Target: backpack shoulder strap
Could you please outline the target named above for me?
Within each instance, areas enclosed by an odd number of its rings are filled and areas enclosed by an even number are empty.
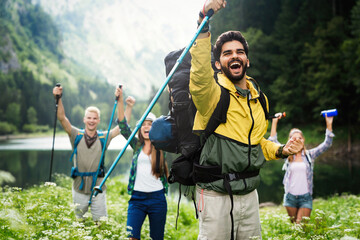
[[[269,118],[269,114],[267,106],[267,100],[264,94],[260,89],[259,85],[256,80],[252,78],[247,76],[247,80],[251,81],[256,90],[259,92],[259,100],[262,107],[265,115],[265,119],[268,120]]]
[[[78,148],[77,147],[77,146],[84,135],[85,131],[84,129],[80,129],[75,139],[74,144],[74,149]]]
[[[105,142],[105,136],[102,131],[97,130],[97,132],[99,139],[101,143],[102,148],[104,148],[106,143]]]
[[[230,101],[230,95],[229,91],[225,88],[223,86],[219,85],[221,89],[221,92],[220,99],[211,117],[210,118],[208,123],[205,129],[204,134],[205,140],[212,134],[221,123],[225,123],[226,122],[227,112],[229,107]]]
[[[259,100],[262,107],[265,115],[265,119],[268,120],[269,118],[269,113],[267,107],[267,101],[265,96],[263,92],[261,90],[259,91],[260,95]]]
[[[76,137],[75,138],[74,145],[74,149],[72,153],[70,159],[70,163],[73,159],[74,154],[77,154],[77,147],[79,143],[84,135],[85,131],[84,129],[80,129]]]

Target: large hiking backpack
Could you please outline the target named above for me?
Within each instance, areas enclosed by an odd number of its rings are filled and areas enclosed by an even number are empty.
[[[177,182],[183,185],[190,186],[195,185],[192,175],[193,167],[193,162],[197,162],[200,156],[201,150],[200,137],[192,132],[193,124],[195,116],[197,110],[192,100],[189,88],[191,61],[191,54],[187,53],[168,84],[169,90],[169,106],[170,114],[167,116],[162,116],[153,122],[149,135],[151,141],[155,148],[169,152],[182,154],[177,159],[172,162],[170,170],[170,175],[168,179],[169,183]],[[230,99],[229,91],[222,87],[221,98],[211,118],[205,131],[204,138],[208,137],[217,127],[221,123],[226,122],[226,115]],[[177,60],[184,50],[182,49],[170,52],[164,59],[166,70],[166,76],[170,73]]]
[[[83,189],[84,181],[84,177],[87,176],[92,176],[93,180],[91,188],[92,190],[96,183],[95,181],[97,172],[98,171],[92,172],[79,172],[77,165],[77,147],[82,138],[83,138],[85,131],[84,129],[80,129],[75,139],[74,144],[74,149],[72,153],[70,158],[70,162],[72,162],[75,155],[74,165],[71,169],[71,177],[73,178],[77,178],[75,177],[80,176],[82,179],[79,189],[81,190]],[[104,177],[105,175],[104,156],[103,159],[100,159],[101,163],[98,175],[98,177]],[[97,131],[98,136],[101,144],[102,150],[105,146],[105,138],[104,134],[100,131]]]

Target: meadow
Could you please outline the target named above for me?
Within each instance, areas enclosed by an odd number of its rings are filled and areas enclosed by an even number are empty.
[[[109,217],[103,219],[96,225],[92,220],[89,212],[85,221],[77,221],[74,216],[71,192],[72,179],[63,175],[56,175],[54,183],[46,183],[26,189],[6,187],[1,187],[0,204],[0,239],[39,239],[43,240],[52,239],[126,239],[126,226],[127,204],[129,197],[126,191],[126,182],[121,176],[110,178],[107,182],[107,205]],[[360,196],[344,194],[340,196],[333,196],[326,199],[314,199],[314,211],[306,223],[298,224],[291,224],[285,210],[282,206],[260,208],[260,215],[262,223],[262,239],[336,239],[347,240],[360,239]],[[198,223],[195,215],[193,203],[182,199],[180,207],[180,213],[177,224],[177,229],[175,229],[177,214],[178,197],[168,197],[168,212],[165,233],[165,239],[191,240],[197,238],[198,228]],[[149,239],[149,227],[147,219],[142,229],[142,239]]]

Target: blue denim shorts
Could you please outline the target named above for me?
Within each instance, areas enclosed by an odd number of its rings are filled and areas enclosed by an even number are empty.
[[[312,208],[312,195],[309,193],[307,193],[303,195],[294,195],[290,193],[285,193],[284,198],[284,204],[282,204],[286,207],[303,208],[313,209]]]

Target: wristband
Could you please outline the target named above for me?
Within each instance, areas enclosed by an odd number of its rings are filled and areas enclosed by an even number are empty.
[[[283,149],[285,145],[281,145],[278,149],[275,155],[277,158],[282,158],[283,159],[288,157],[288,155],[284,155],[283,153]]]
[[[201,33],[205,33],[209,32],[210,27],[209,26],[209,20],[208,20],[200,32]],[[197,21],[198,27],[199,29],[199,27],[201,23],[202,22]]]

